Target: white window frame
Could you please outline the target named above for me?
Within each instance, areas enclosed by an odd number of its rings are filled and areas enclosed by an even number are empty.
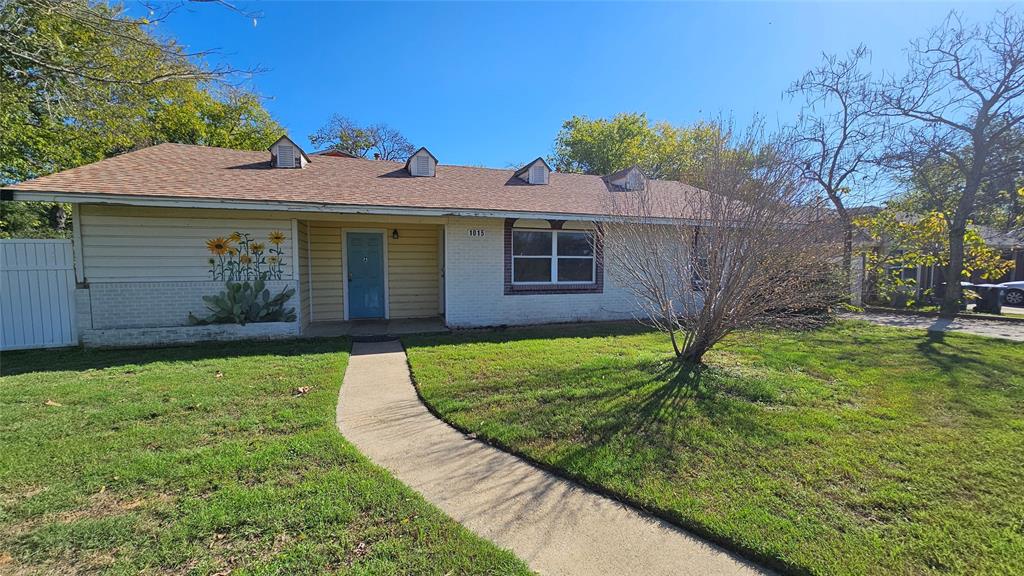
[[[590,230],[564,230],[537,228],[513,227],[512,232],[511,257],[511,273],[513,285],[537,285],[590,286],[595,285],[597,280],[595,232]],[[515,245],[516,241],[516,232],[538,232],[551,233],[551,255],[516,255]],[[551,259],[550,281],[520,281],[515,278],[515,259]],[[587,256],[559,256],[557,250],[558,244],[557,240],[560,233],[573,234],[586,234],[590,236],[591,243],[594,248],[594,254]],[[558,281],[558,258],[570,259],[591,260],[591,279],[587,281]]]

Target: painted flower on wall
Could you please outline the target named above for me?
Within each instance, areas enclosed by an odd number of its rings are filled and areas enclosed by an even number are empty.
[[[213,254],[222,256],[229,251],[229,240],[222,237],[218,237],[206,241],[206,246]]]
[[[282,280],[284,263],[282,246],[287,238],[283,232],[275,230],[268,235],[267,240],[272,246],[268,249],[266,244],[255,241],[251,234],[236,231],[225,237],[217,237],[206,241],[206,247],[216,258],[208,259],[212,279],[222,281],[269,280]]]

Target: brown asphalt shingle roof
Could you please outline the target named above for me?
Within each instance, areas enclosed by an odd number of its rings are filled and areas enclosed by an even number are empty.
[[[32,192],[236,201],[293,202],[318,204],[543,213],[550,214],[611,215],[614,194],[624,194],[598,176],[552,173],[548,185],[530,185],[513,176],[514,171],[438,164],[435,178],[410,177],[401,163],[318,155],[303,169],[271,168],[268,153],[167,143],[150,147],[7,187],[16,192]],[[677,182],[651,181],[652,193],[682,200],[685,195],[700,193],[697,189]]]

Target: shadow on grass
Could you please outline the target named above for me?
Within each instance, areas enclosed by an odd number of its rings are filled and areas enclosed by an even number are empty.
[[[184,362],[266,355],[288,356],[349,351],[351,345],[346,337],[302,339],[275,341],[257,341],[211,342],[191,345],[160,348],[114,349],[97,349],[75,348],[14,351],[0,353],[0,376],[9,376],[28,373],[101,369],[130,365],[140,365],[158,362]]]

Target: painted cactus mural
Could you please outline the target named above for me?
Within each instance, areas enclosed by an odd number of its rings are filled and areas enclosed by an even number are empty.
[[[213,280],[223,281],[266,280],[280,280],[283,276],[284,262],[282,246],[286,239],[284,233],[276,230],[268,234],[266,243],[256,241],[249,233],[234,232],[226,237],[216,237],[206,241],[206,246],[213,256],[207,261],[210,267],[209,271]]]
[[[206,241],[206,246],[212,255],[208,260],[210,274],[213,280],[225,282],[225,290],[218,294],[203,297],[208,313],[205,317],[198,317],[190,313],[188,319],[191,324],[242,324],[264,322],[294,322],[296,318],[295,309],[285,307],[295,292],[294,288],[286,287],[278,294],[272,296],[264,281],[282,279],[285,265],[282,246],[286,239],[285,234],[276,230],[268,234],[265,242],[256,240],[251,234],[236,231],[226,237],[216,237]]]

